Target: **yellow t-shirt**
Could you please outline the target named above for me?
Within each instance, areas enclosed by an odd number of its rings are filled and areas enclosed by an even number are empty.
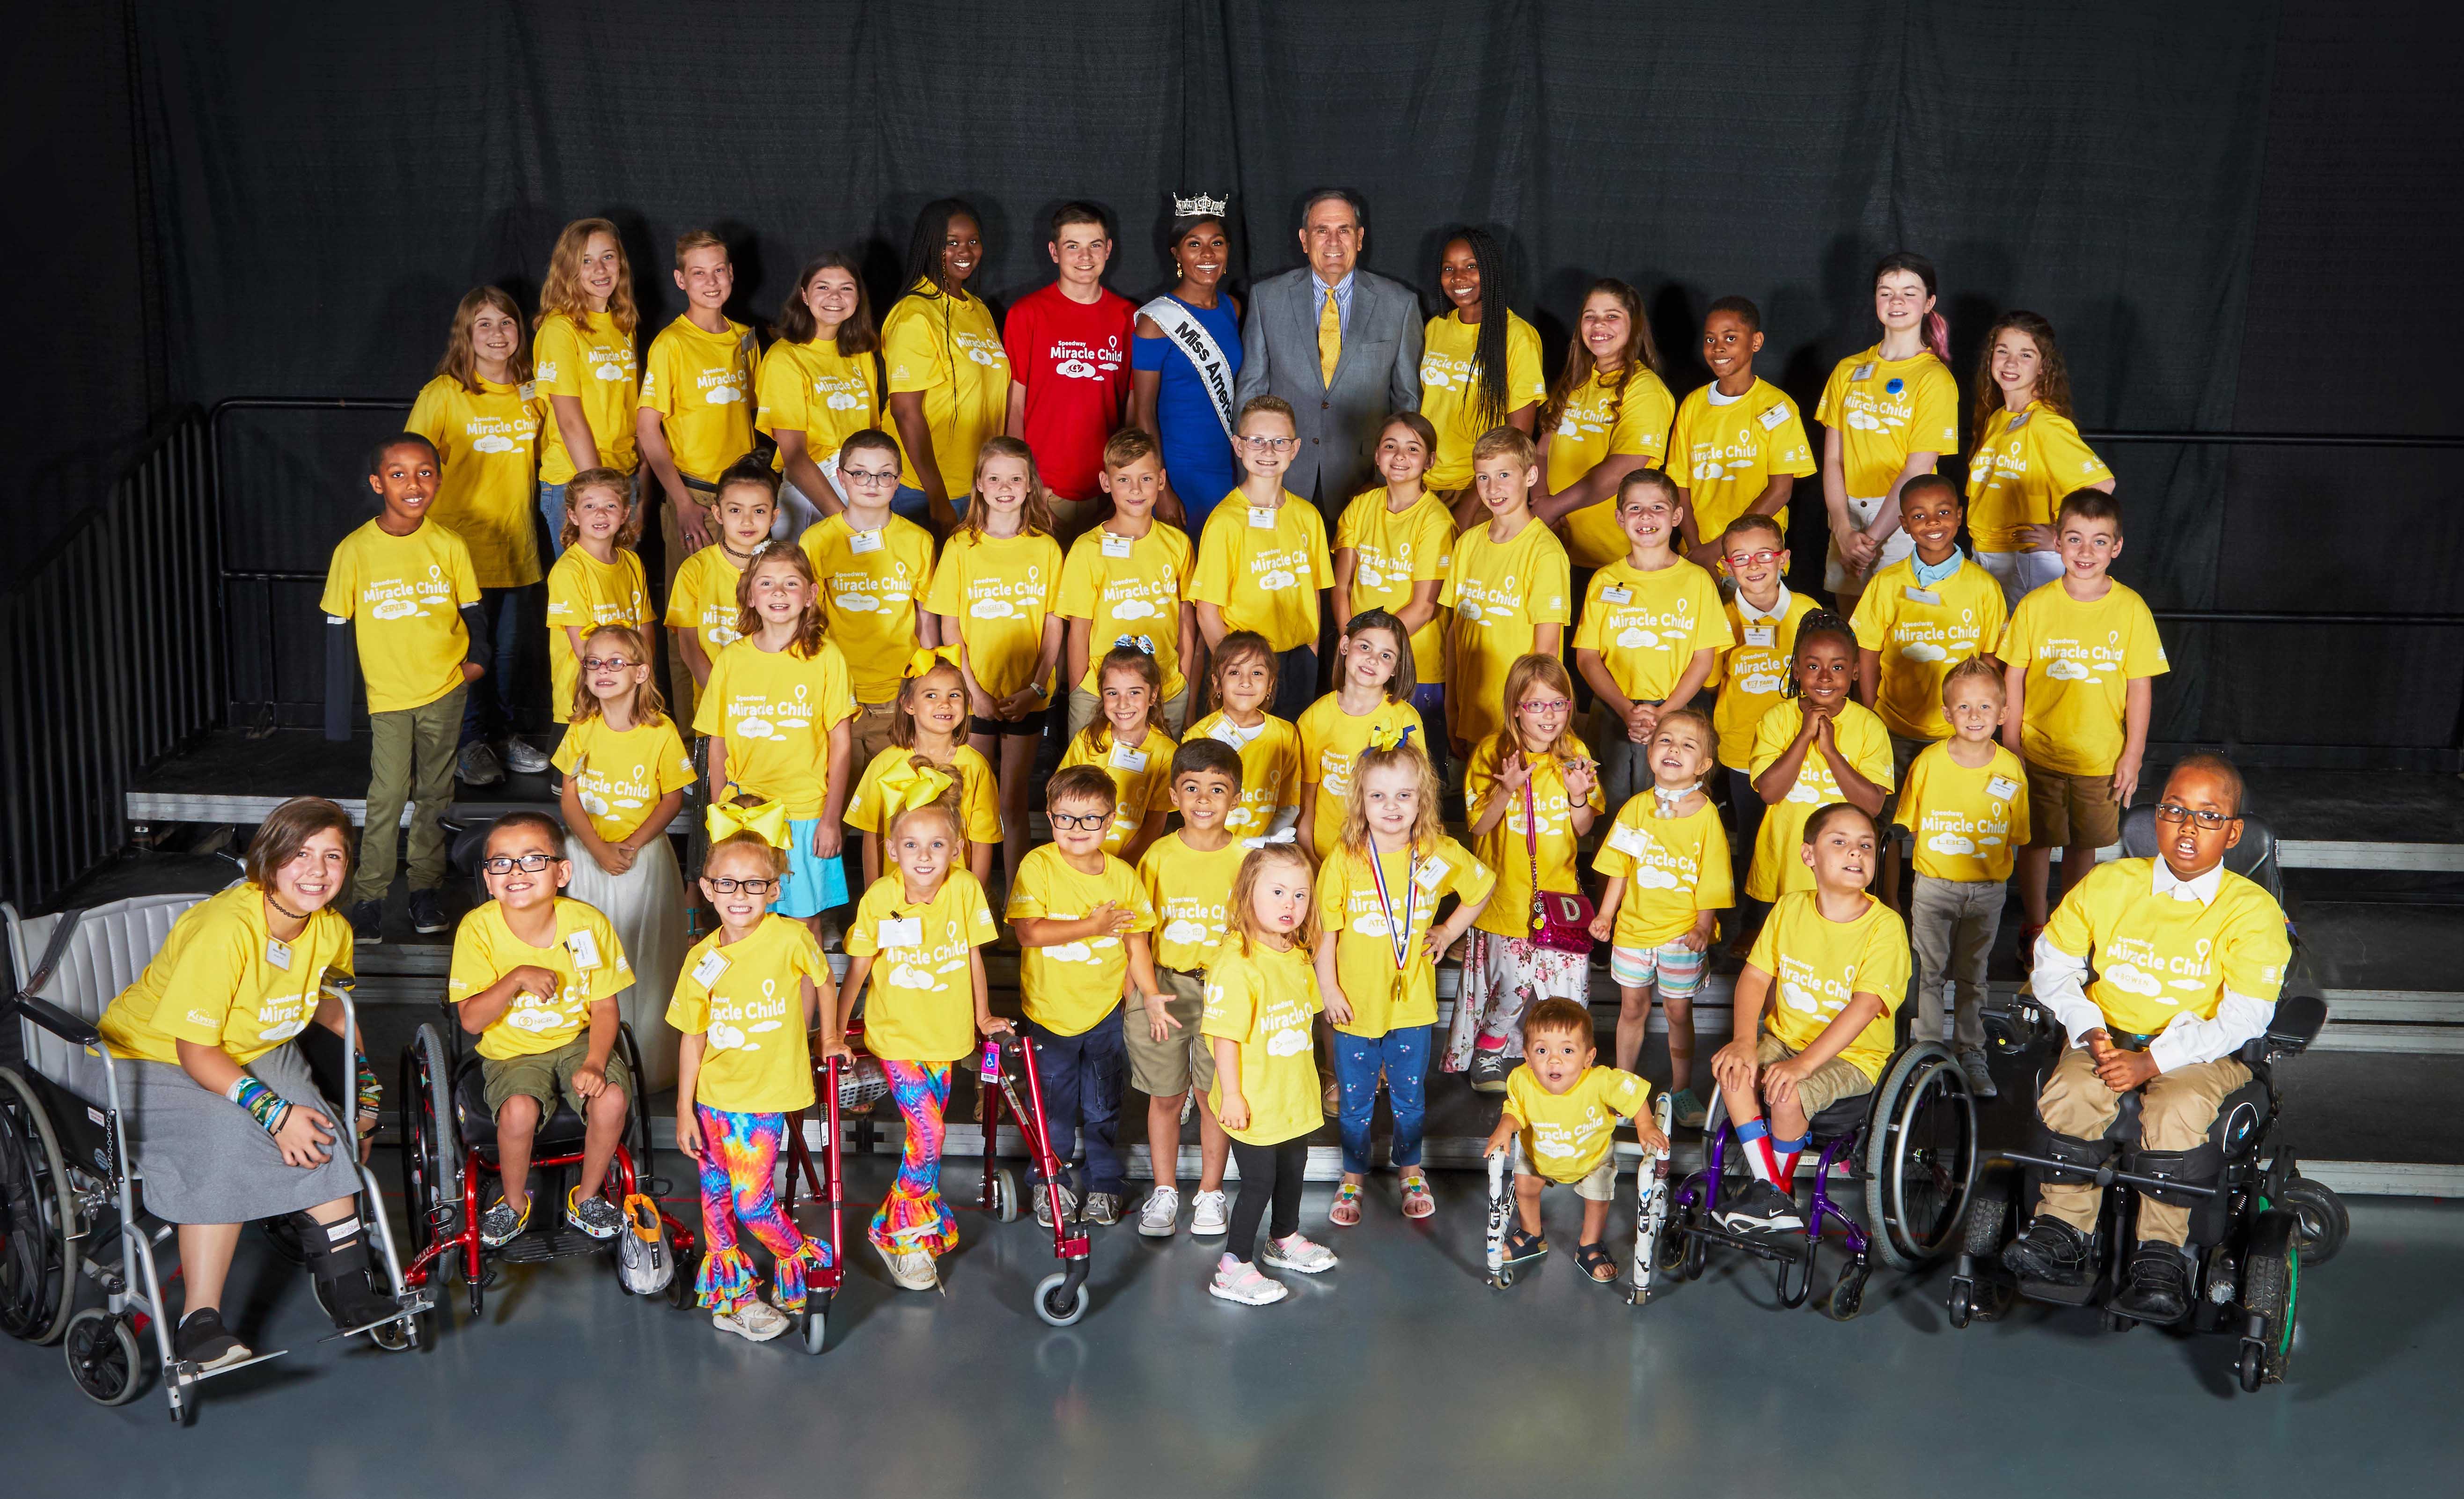
[[[1478,901],[1495,890],[1498,876],[1452,837],[1442,836],[1424,851],[1381,853],[1376,857],[1386,882],[1383,901],[1366,853],[1348,848],[1336,848],[1319,871],[1315,890],[1325,939],[1336,942],[1336,974],[1353,1017],[1333,1027],[1346,1034],[1375,1038],[1397,1029],[1434,1025],[1437,1019],[1436,967],[1423,947],[1442,897],[1451,894],[1463,901]],[[1393,936],[1398,919],[1406,925],[1407,940],[1402,964],[1397,962]]]
[[[2167,673],[2169,667],[2157,626],[2142,596],[2115,581],[2102,598],[2084,604],[2072,599],[2059,578],[2022,597],[1995,652],[2008,664],[2025,667],[2020,747],[2027,761],[2065,775],[2110,775],[2124,746],[2127,682]]]
[[[873,956],[862,1014],[865,1049],[879,1059],[938,1066],[973,1052],[978,1041],[971,951],[997,940],[998,932],[981,885],[964,869],[953,868],[928,903],[907,901],[901,874],[887,874],[868,888],[846,933],[845,949],[850,957]]]
[[[720,651],[696,704],[695,732],[723,738],[726,779],[737,789],[785,804],[791,822],[818,819],[826,797],[828,732],[856,712],[845,656],[825,638],[813,657],[802,657],[791,649],[769,653],[748,637]]]
[[[335,905],[312,913],[299,937],[285,944],[272,937],[261,888],[243,882],[199,902],[182,915],[140,977],[108,1004],[98,1026],[112,1056],[178,1065],[177,1042],[219,1047],[243,1067],[301,1033],[314,1019],[326,972],[354,973],[353,935],[349,922]]]
[[[674,723],[664,716],[620,733],[610,728],[605,716],[593,716],[570,723],[551,761],[576,783],[578,799],[598,835],[611,843],[623,841],[639,829],[657,803],[670,793],[691,788],[696,776]]]
[[[355,621],[356,647],[371,714],[426,707],[462,685],[470,637],[458,610],[479,602],[479,586],[467,544],[451,527],[424,522],[407,537],[394,537],[372,519],[347,535],[334,550],[319,608],[330,618]]]
[[[1821,805],[1847,801],[1819,748],[1809,745],[1794,784],[1781,802],[1766,806],[1749,871],[1747,894],[1768,902],[1781,893],[1814,888],[1814,873],[1799,855],[1805,823]],[[1832,725],[1836,745],[1848,763],[1866,779],[1887,790],[1894,783],[1895,764],[1887,728],[1877,715],[1852,700],[1843,702]],[[1783,755],[1801,728],[1802,713],[1796,701],[1784,699],[1768,710],[1757,728],[1749,771],[1756,777]]]
[[[567,549],[550,570],[546,616],[553,680],[551,705],[556,723],[568,722],[581,674],[579,653],[567,628],[578,629],[586,643],[590,629],[601,625],[622,625],[644,630],[657,620],[639,556],[628,548],[616,548],[612,562],[601,563],[579,545]]]
[[[1876,572],[1860,597],[1852,626],[1860,648],[1879,652],[1879,700],[1875,708],[1894,735],[1937,741],[1952,733],[1942,705],[1942,681],[1957,663],[1994,649],[2002,634],[2006,611],[2000,584],[1980,565],[1964,559],[1950,576],[1926,588],[1918,587],[1913,555]]]
[[[1715,384],[1696,388],[1680,403],[1670,434],[1667,470],[1688,496],[1698,538],[1709,544],[1759,498],[1774,475],[1809,476],[1817,471],[1811,445],[1793,402],[1775,386],[1758,378],[1747,393],[1732,400],[1719,397]],[[1785,505],[1774,516],[1785,535],[1789,512]]]
[[[1133,917],[1125,933],[1083,938],[1056,945],[1021,947],[1020,981],[1026,1019],[1062,1036],[1082,1034],[1101,1023],[1120,1005],[1128,974],[1127,934],[1153,931],[1155,915],[1133,869],[1110,853],[1102,853],[1103,869],[1089,875],[1071,867],[1055,844],[1036,846],[1022,861],[1007,902],[1004,919],[1052,918],[1066,920],[1082,917],[1102,902],[1112,901]]]
[[[808,453],[816,462],[836,456],[847,438],[866,429],[887,430],[878,394],[876,355],[870,352],[850,356],[840,354],[834,338],[800,343],[780,340],[760,355],[755,381],[757,402],[753,429],[775,439],[781,430],[803,432]],[[783,456],[774,453],[773,470],[783,472]]]
[[[1163,678],[1162,698],[1170,699],[1187,687],[1180,657],[1181,609],[1195,563],[1189,537],[1177,528],[1154,521],[1144,537],[1129,538],[1101,527],[1081,534],[1069,548],[1061,574],[1056,610],[1067,619],[1090,621],[1087,672],[1075,687],[1100,694],[1100,664],[1105,653],[1126,637],[1151,652]]]
[[[1871,499],[1887,496],[1912,452],[1931,450],[1939,458],[1957,452],[1958,397],[1955,377],[1930,351],[1923,350],[1906,360],[1881,360],[1878,345],[1840,361],[1827,382],[1815,419],[1842,436],[1842,474],[1849,496]]]
[[[1200,1034],[1237,1042],[1239,1088],[1249,1111],[1249,1123],[1227,1134],[1248,1145],[1273,1145],[1315,1132],[1324,1123],[1311,1039],[1311,1019],[1322,1008],[1309,951],[1297,944],[1280,954],[1259,941],[1243,953],[1238,940],[1226,940],[1207,971]],[[1209,1105],[1220,1114],[1224,1095],[1221,1069],[1209,1092]]]
[[[1524,1125],[1520,1132],[1525,1154],[1544,1179],[1561,1184],[1574,1184],[1592,1174],[1611,1156],[1617,1120],[1638,1118],[1651,1100],[1650,1085],[1638,1075],[1610,1067],[1593,1066],[1563,1094],[1551,1094],[1528,1065],[1520,1065],[1508,1075],[1503,1113]]]
[[[1910,830],[1914,845],[1914,872],[1948,881],[2003,883],[2012,873],[2014,850],[2030,837],[2030,801],[2024,766],[2019,758],[1996,743],[1987,765],[1971,769],[1951,759],[1948,740],[1927,746],[1913,760],[1896,804],[1894,823]]]
[[[1715,678],[1720,689],[1712,718],[1719,737],[1719,761],[1725,767],[1743,770],[1751,762],[1754,739],[1764,716],[1779,701],[1790,672],[1795,636],[1803,620],[1817,607],[1813,599],[1783,589],[1779,608],[1771,618],[1749,617],[1742,593],[1730,599],[1725,608],[1736,644],[1724,652]]]
[[[681,315],[652,339],[644,364],[638,406],[660,412],[673,463],[681,473],[711,482],[753,448],[753,369],[761,357],[758,336],[747,326],[728,320],[723,333],[708,333]]]
[[[1237,839],[1264,836],[1281,807],[1297,808],[1303,766],[1302,742],[1292,723],[1267,714],[1254,730],[1242,730],[1218,710],[1190,726],[1184,740],[1209,737],[1231,746],[1241,758],[1243,776],[1242,790],[1225,820],[1225,829]]]
[[[825,628],[847,660],[858,700],[874,704],[893,702],[899,694],[902,670],[918,642],[917,609],[927,600],[935,565],[932,534],[911,520],[894,515],[877,531],[856,532],[842,512],[806,528],[799,541],[821,582]]]
[[[1217,605],[1228,630],[1257,630],[1279,652],[1316,642],[1319,618],[1318,590],[1332,587],[1332,569],[1323,519],[1314,506],[1285,491],[1281,504],[1270,510],[1256,508],[1236,489],[1210,512],[1200,539],[1187,596],[1193,601]]]
[[[979,450],[986,439],[1001,434],[1005,422],[1011,368],[990,309],[979,297],[966,296],[962,301],[935,293],[928,281],[919,279],[914,288],[891,306],[881,328],[890,394],[920,393],[936,464],[952,499],[961,505],[971,486]],[[902,484],[912,488],[922,487],[911,456],[902,452]]]
[[[2089,961],[2097,974],[2085,992],[2114,1028],[2144,1036],[2160,1033],[2182,1013],[2211,1020],[2227,990],[2272,1003],[2277,996],[2291,953],[2283,911],[2263,888],[2228,871],[2222,872],[2214,900],[2206,903],[2153,894],[2154,860],[2133,857],[2101,864],[2065,894],[2043,935],[2057,950]]]
[[[830,970],[815,937],[803,922],[771,913],[743,940],[722,945],[723,932],[714,932],[688,951],[665,1018],[680,1034],[705,1036],[705,1047],[694,1091],[697,1105],[722,1113],[778,1113],[809,1108],[815,1101],[807,1026],[801,996],[804,980],[825,982]]]
[[[1342,712],[1337,694],[1329,693],[1305,709],[1295,725],[1301,743],[1301,781],[1318,788],[1313,819],[1311,856],[1323,862],[1334,849],[1351,796],[1354,762],[1379,731],[1409,728],[1412,742],[1428,754],[1427,732],[1416,708],[1410,702],[1383,699],[1367,714],[1356,717]]]
[[[1473,847],[1478,857],[1498,874],[1497,890],[1474,924],[1480,930],[1516,938],[1529,936],[1533,889],[1531,875],[1534,852],[1522,795],[1507,792],[1500,782],[1498,747],[1493,734],[1477,741],[1465,769],[1463,784],[1467,822],[1476,824],[1489,796],[1512,795],[1507,812]],[[1536,851],[1542,891],[1570,893],[1581,892],[1578,842],[1573,827],[1572,808],[1561,761],[1589,757],[1589,748],[1575,735],[1564,735],[1557,755],[1540,760],[1530,780],[1531,805],[1537,819]],[[1605,808],[1604,793],[1595,782],[1585,800],[1595,812]]]
[[[1648,790],[1631,798],[1619,811],[1594,857],[1595,871],[1626,881],[1612,933],[1615,947],[1652,950],[1678,939],[1692,928],[1700,912],[1731,908],[1735,904],[1729,846],[1718,810],[1707,802],[1692,813],[1673,818],[1659,817],[1655,796]]]
[[[542,577],[536,532],[538,439],[545,403],[529,381],[516,386],[481,380],[475,393],[449,375],[438,375],[421,388],[404,430],[429,438],[442,454],[442,471],[430,516],[461,535],[470,549],[481,587],[525,587]]]
[[[1772,1036],[1799,1051],[1819,1038],[1858,992],[1874,994],[1883,1008],[1838,1055],[1876,1082],[1894,1048],[1893,1015],[1906,996],[1911,953],[1904,924],[1898,915],[1868,894],[1863,914],[1849,923],[1833,922],[1819,914],[1816,893],[1809,887],[1781,895],[1753,944],[1749,963],[1773,978],[1772,989],[1763,1007],[1763,1027]]]
[[[931,578],[925,606],[934,613],[956,618],[965,654],[979,686],[998,699],[1029,686],[1039,659],[1046,619],[1057,602],[1063,555],[1052,537],[1034,532],[1001,538],[960,530],[951,537]],[[1040,708],[1049,703],[1049,693],[1042,693],[1032,706]],[[902,649],[897,659],[902,668],[909,652]]]
[[[1559,493],[1583,479],[1610,456],[1628,454],[1645,457],[1648,467],[1663,467],[1676,403],[1663,381],[1650,369],[1637,364],[1625,382],[1620,398],[1617,376],[1595,377],[1570,395],[1554,430],[1548,435],[1548,484]],[[1630,546],[1617,521],[1614,493],[1577,510],[1564,519],[1564,540],[1576,569],[1594,569],[1627,556]]]
[[[2005,408],[1995,410],[1977,438],[1967,488],[1969,530],[1977,551],[2012,552],[2024,548],[2023,525],[2052,525],[2060,500],[2070,493],[2113,476],[2111,471],[2080,436],[2074,421],[2038,402],[2015,414]]]
[[[954,776],[958,785],[963,836],[974,843],[999,844],[1002,832],[993,769],[983,756],[961,742],[943,772]],[[879,783],[886,775],[912,762],[915,751],[893,746],[878,752],[863,771],[844,808],[845,823],[867,832],[884,833],[890,819],[885,815]]]
[[[1419,375],[1421,397],[1419,410],[1438,430],[1438,444],[1422,482],[1432,490],[1456,491],[1472,482],[1474,445],[1489,426],[1503,424],[1512,411],[1545,401],[1547,390],[1540,339],[1530,323],[1507,311],[1506,402],[1493,423],[1484,423],[1477,413],[1479,379],[1475,363],[1480,325],[1464,323],[1456,310],[1427,321]]]
[[[664,622],[670,628],[695,633],[707,658],[715,663],[722,650],[743,637],[737,628],[741,613],[737,597],[742,571],[719,543],[714,543],[692,554],[679,568],[671,587]]]
[[[1577,649],[1598,651],[1613,680],[1631,701],[1660,701],[1673,693],[1699,650],[1723,650],[1734,642],[1715,582],[1705,568],[1682,560],[1654,571],[1641,571],[1621,557],[1593,573],[1572,644]]]
[[[1446,579],[1456,529],[1450,513],[1429,489],[1400,514],[1389,511],[1389,491],[1381,487],[1365,492],[1350,502],[1338,519],[1334,549],[1353,551],[1356,557],[1348,600],[1353,614],[1375,607],[1399,614],[1419,584]],[[1412,633],[1411,642],[1417,682],[1424,686],[1445,681],[1441,612]]]
[[[1215,851],[1192,849],[1177,830],[1159,838],[1142,856],[1137,872],[1157,918],[1153,958],[1157,966],[1200,973],[1206,970],[1225,935],[1231,888],[1247,851],[1236,837]]]
[[[530,965],[548,969],[560,979],[554,995],[517,994],[501,1015],[483,1031],[475,1048],[481,1057],[498,1060],[553,1052],[587,1031],[589,1005],[629,989],[635,978],[613,926],[600,911],[584,902],[560,896],[554,902],[555,941],[544,947],[534,947],[511,931],[499,903],[492,900],[466,914],[456,930],[449,974],[448,1001],[459,1004],[481,993],[516,968]]]
[[[1502,694],[1511,662],[1533,650],[1539,626],[1572,622],[1571,565],[1562,543],[1547,526],[1532,518],[1503,543],[1491,539],[1488,525],[1478,525],[1457,537],[1440,604],[1452,611],[1449,627],[1454,651],[1447,701],[1453,738],[1469,741],[1494,734],[1504,723]]]
[[[588,315],[587,327],[561,312],[548,314],[539,324],[533,346],[534,385],[543,413],[539,479],[546,484],[565,484],[581,467],[570,452],[553,412],[551,396],[576,397],[597,449],[597,466],[630,474],[638,464],[635,413],[639,403],[637,360],[631,332],[618,328],[607,314]]]
[[[1170,768],[1177,742],[1152,721],[1142,741],[1133,746],[1113,739],[1108,721],[1100,719],[1071,739],[1058,768],[1095,764],[1105,770],[1113,783],[1116,800],[1114,815],[1104,839],[1104,852],[1118,857],[1135,837],[1151,812],[1172,810],[1169,795]],[[1099,750],[1092,740],[1098,727],[1105,732],[1105,746]]]

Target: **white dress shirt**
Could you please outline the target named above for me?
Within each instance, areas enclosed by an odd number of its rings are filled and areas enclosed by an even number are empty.
[[[2146,1052],[2162,1072],[2228,1056],[2263,1032],[2275,1010],[2275,1001],[2251,997],[2226,987],[2214,1017],[2203,1019],[2187,1011],[2175,1017],[2149,1045]],[[2033,959],[2032,993],[2064,1028],[2071,1047],[2082,1047],[2089,1031],[2109,1028],[2101,1009],[2084,992],[2089,967],[2088,957],[2063,953],[2040,934]],[[2180,880],[2161,857],[2151,861],[2153,871],[2150,898],[2168,898],[2211,905],[2216,897],[2223,873],[2221,863],[2190,880]]]

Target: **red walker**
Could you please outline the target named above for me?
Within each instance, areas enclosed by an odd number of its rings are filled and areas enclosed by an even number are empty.
[[[841,1058],[832,1055],[816,1065],[822,1075],[816,1091],[825,1124],[823,1160],[819,1173],[804,1142],[802,1111],[788,1114],[789,1148],[782,1207],[792,1220],[800,1173],[815,1201],[826,1201],[832,1263],[807,1275],[806,1301],[798,1321],[807,1354],[824,1352],[829,1301],[845,1283],[846,1248],[842,1221],[844,1196],[841,1141]]]
[[[1057,1328],[1072,1325],[1085,1314],[1090,1300],[1085,1285],[1089,1268],[1090,1243],[1081,1224],[1061,1210],[1060,1180],[1062,1165],[1050,1144],[1030,1040],[1015,1031],[986,1043],[982,1058],[984,1170],[979,1207],[1005,1223],[1016,1220],[1021,1206],[1017,1183],[1011,1173],[995,1165],[997,1132],[1003,1099],[1029,1150],[1033,1188],[1046,1193],[1052,1211],[1054,1254],[1063,1268],[1038,1282],[1032,1307],[1041,1319]]]

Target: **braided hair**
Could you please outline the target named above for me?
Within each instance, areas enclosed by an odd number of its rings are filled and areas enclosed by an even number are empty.
[[[1834,609],[1816,609],[1808,613],[1799,624],[1790,660],[1790,669],[1780,690],[1783,699],[1793,700],[1799,695],[1794,668],[1795,656],[1802,651],[1809,641],[1819,636],[1831,636],[1843,643],[1854,662],[1859,648],[1854,629],[1846,618]]]

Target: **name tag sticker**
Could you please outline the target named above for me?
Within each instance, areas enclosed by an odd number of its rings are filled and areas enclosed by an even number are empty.
[[[919,947],[923,942],[922,921],[921,916],[886,918],[878,923],[876,938],[881,949]]]
[[[1273,530],[1277,523],[1276,509],[1253,506],[1248,509],[1249,526],[1254,529]]]
[[[880,530],[849,532],[850,552],[858,556],[879,552],[884,548],[884,539]]]
[[[1632,597],[1631,588],[1620,585],[1613,585],[1602,588],[1601,596],[1604,602],[1617,605],[1630,604]]]
[[[1445,859],[1434,857],[1421,862],[1419,875],[1422,888],[1435,888],[1450,872],[1450,864]]]
[[[266,948],[266,960],[275,968],[287,971],[291,968],[291,947],[277,938],[269,937]]]
[[[1647,836],[1639,828],[1621,823],[1613,827],[1609,840],[1610,847],[1630,856],[1640,857],[1646,852]]]
[[[1110,559],[1129,559],[1132,555],[1133,543],[1132,539],[1108,532],[1103,532],[1100,539],[1101,556]]]
[[[1785,421],[1787,416],[1787,408],[1780,406],[1774,406],[1766,409],[1757,420],[1768,430],[1773,430]]]
[[[1110,761],[1113,768],[1133,772],[1143,772],[1147,766],[1148,757],[1144,750],[1134,749],[1123,744],[1114,744]]]
[[[1748,625],[1744,630],[1744,644],[1749,647],[1769,649],[1774,645],[1775,635],[1774,626],[1767,625]]]
[[[1938,590],[1921,588],[1911,585],[1903,589],[1907,602],[1929,606],[1939,606],[1942,601]]]
[[[2014,795],[2018,784],[2008,777],[1996,774],[1989,780],[1986,790],[1989,797],[1996,800],[2007,801]]]
[[[1863,381],[1869,379],[1875,371],[1875,364],[1870,362],[1858,365],[1851,374],[1852,381]]]
[[[601,961],[593,933],[586,930],[578,930],[566,936],[565,944],[573,957],[578,969],[588,970],[597,968]]]
[[[705,955],[693,970],[692,976],[695,982],[707,988],[715,983],[730,965],[730,961],[724,954],[715,949]]]

